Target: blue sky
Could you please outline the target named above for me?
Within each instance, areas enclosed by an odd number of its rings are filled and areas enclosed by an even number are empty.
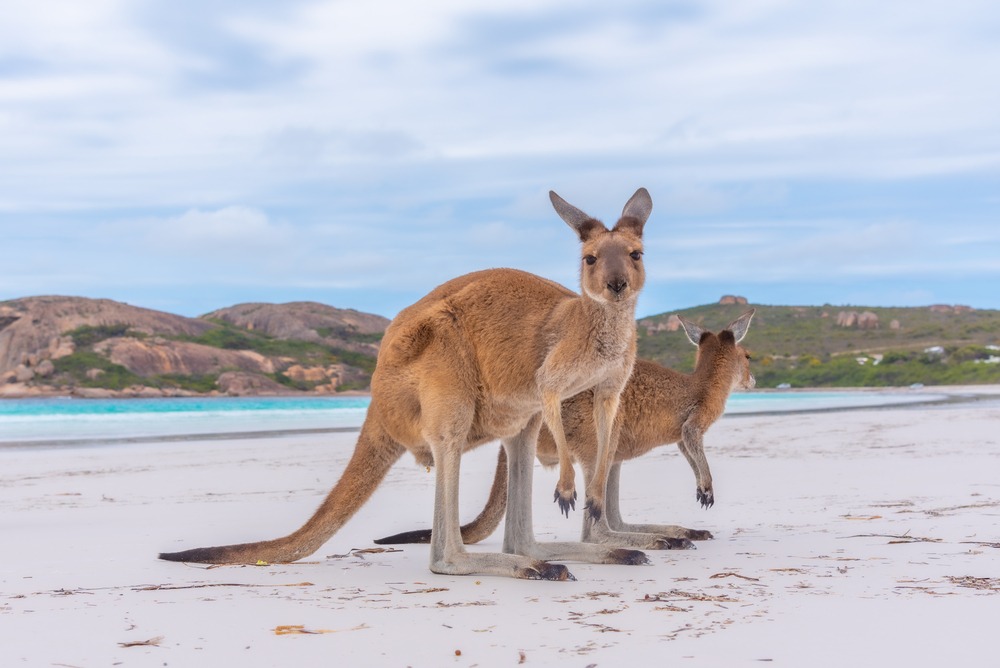
[[[102,297],[191,316],[240,302],[313,300],[390,316],[451,276],[493,266],[517,266],[577,288],[578,242],[549,206],[548,189],[610,224],[639,185],[650,189],[655,208],[646,229],[647,286],[638,306],[642,316],[713,301],[730,292],[769,304],[918,305],[948,302],[1000,308],[1000,6],[993,2],[804,2],[789,0],[582,3],[556,0],[267,2],[13,0],[5,5],[0,40],[0,300],[46,293]]]

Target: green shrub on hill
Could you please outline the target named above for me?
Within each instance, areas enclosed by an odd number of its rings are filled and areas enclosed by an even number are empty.
[[[70,336],[77,348],[88,348],[99,342],[110,338],[128,335],[135,336],[139,334],[135,332],[130,333],[130,326],[126,324],[114,324],[110,325],[98,325],[96,326],[84,325],[65,333],[65,335]]]
[[[1000,344],[1000,311],[940,312],[926,308],[808,307],[754,305],[710,304],[675,312],[716,332],[751,307],[758,309],[744,344],[754,355],[752,366],[760,387],[774,387],[785,382],[797,387],[902,386],[916,383],[933,384],[1000,383],[1000,365],[987,361],[1000,353],[985,346]],[[655,330],[669,319],[669,313],[639,320],[639,355],[683,371],[693,370],[695,349],[681,331]],[[863,329],[838,325],[837,318],[840,312],[873,312],[879,320],[877,328]],[[943,348],[941,353],[924,352],[935,345]],[[868,359],[863,364],[856,361],[859,357]]]
[[[101,388],[116,390],[121,390],[133,385],[146,383],[146,380],[133,373],[123,366],[114,363],[96,352],[89,350],[79,350],[70,355],[54,360],[56,378],[62,382],[84,387]],[[94,377],[88,377],[88,371],[93,369],[102,372]]]

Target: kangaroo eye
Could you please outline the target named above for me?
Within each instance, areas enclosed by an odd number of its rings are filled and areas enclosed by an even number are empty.
[[[634,260],[636,261],[640,260],[643,254],[641,251],[634,251],[630,253],[630,257]]]
[[[588,255],[584,257],[585,262],[589,265],[594,265],[597,259],[596,256],[590,255]]]
[[[751,360],[752,360],[752,356],[750,353],[746,353],[746,355],[745,356],[748,361]]]

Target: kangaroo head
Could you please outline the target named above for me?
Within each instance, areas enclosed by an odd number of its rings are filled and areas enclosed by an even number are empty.
[[[696,324],[682,317],[678,316],[689,340],[699,348],[696,357],[696,367],[708,362],[710,357],[715,357],[713,367],[718,373],[731,373],[731,390],[748,390],[755,387],[756,381],[750,369],[751,354],[740,343],[746,335],[752,318],[756,309],[750,309],[728,325],[718,335],[705,330]]]
[[[557,213],[566,223],[576,231],[582,243],[581,280],[581,290],[584,296],[600,302],[621,302],[635,299],[646,280],[642,259],[642,230],[652,210],[651,198],[645,188],[639,188],[626,204],[619,220],[610,231],[604,224],[568,203],[550,190],[550,198]]]

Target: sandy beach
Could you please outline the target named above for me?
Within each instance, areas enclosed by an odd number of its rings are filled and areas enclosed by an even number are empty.
[[[712,530],[716,538],[687,551],[648,552],[652,565],[631,567],[569,564],[577,582],[532,582],[493,577],[438,576],[428,570],[428,546],[375,549],[372,538],[430,525],[434,477],[405,456],[369,503],[312,558],[295,564],[214,568],[157,561],[157,552],[275,537],[299,527],[339,476],[353,448],[355,433],[292,434],[267,438],[0,449],[0,532],[5,550],[0,563],[0,663],[5,666],[295,666],[332,665],[439,666],[615,666],[637,659],[689,666],[987,665],[996,659],[995,621],[1000,599],[1000,387],[944,388],[945,393],[982,395],[954,403],[800,414],[725,417],[708,432],[706,448],[715,479],[716,505],[706,512],[696,503],[694,477],[675,447],[664,447],[623,468],[623,508],[626,520],[671,523]],[[550,500],[556,473],[537,467],[535,478],[535,526],[540,539],[573,539],[580,531],[580,511],[565,520]],[[495,465],[496,447],[487,445],[463,459],[463,518],[480,510]],[[499,551],[500,532],[471,550]]]

